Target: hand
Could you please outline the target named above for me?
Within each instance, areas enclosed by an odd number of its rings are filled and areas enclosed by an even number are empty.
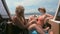
[[[49,27],[48,27],[43,30],[45,31],[49,30]]]

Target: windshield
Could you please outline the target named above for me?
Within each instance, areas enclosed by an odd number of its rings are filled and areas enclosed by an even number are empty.
[[[37,14],[35,15],[40,15],[38,9],[39,7],[43,7],[46,8],[47,13],[54,15],[55,15],[55,12],[57,8],[58,4],[58,0],[6,0],[7,5],[9,9],[11,15],[14,15],[15,13],[15,9],[17,5],[21,5],[24,6],[25,10],[25,16],[28,15],[26,16],[31,15]]]

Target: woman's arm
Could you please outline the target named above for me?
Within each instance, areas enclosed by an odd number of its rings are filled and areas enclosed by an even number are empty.
[[[49,14],[47,14],[48,19],[53,19],[53,16]]]
[[[21,25],[24,29],[25,27],[25,26],[23,22],[19,19],[16,18],[18,17],[14,17],[12,20],[12,22],[16,25],[21,28]]]
[[[53,19],[53,16],[49,14],[46,14],[47,18],[45,18],[44,23],[47,23],[45,22],[50,20],[48,19]]]
[[[35,21],[37,20],[32,20],[26,24],[27,27],[32,24],[37,22]]]
[[[32,24],[35,20],[35,17],[33,15],[29,17],[28,21],[27,26]]]

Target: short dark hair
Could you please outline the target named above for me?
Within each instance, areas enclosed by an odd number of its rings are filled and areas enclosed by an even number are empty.
[[[46,9],[44,8],[38,8],[38,11],[43,10],[44,12],[45,13],[46,13]]]

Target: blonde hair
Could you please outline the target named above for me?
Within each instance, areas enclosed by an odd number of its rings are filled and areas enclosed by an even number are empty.
[[[19,5],[19,6],[16,7],[16,10],[20,10],[24,11],[24,7]]]
[[[24,7],[19,5],[19,6],[16,7],[16,11],[14,12],[20,12],[19,15],[24,17]],[[22,12],[22,13],[21,14],[21,12]]]

